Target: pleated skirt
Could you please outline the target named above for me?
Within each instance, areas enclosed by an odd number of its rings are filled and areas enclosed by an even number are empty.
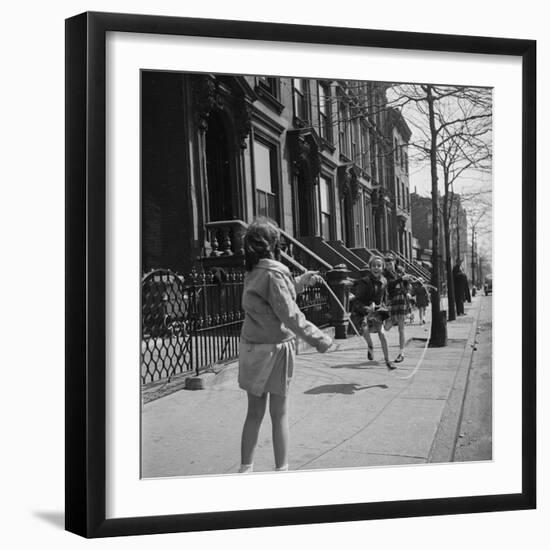
[[[266,393],[273,393],[279,395],[287,395],[294,368],[295,346],[295,339],[276,344],[257,344],[247,342],[241,339],[239,353],[239,368],[238,381],[239,387],[256,396],[260,396]]]

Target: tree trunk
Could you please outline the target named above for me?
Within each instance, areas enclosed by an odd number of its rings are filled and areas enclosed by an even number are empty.
[[[471,265],[472,281],[472,285],[474,285],[476,280],[475,273],[475,252],[474,245],[475,229],[473,226],[472,230],[472,234],[471,255]]]
[[[430,346],[441,347],[447,345],[446,322],[440,309],[439,236],[439,201],[438,190],[437,159],[436,155],[437,149],[437,134],[435,126],[434,101],[431,85],[427,85],[425,89],[426,90],[429,116],[429,122],[431,138],[430,157],[432,192],[432,272],[431,285],[437,289],[431,291],[432,297],[432,318],[430,342]]]
[[[459,216],[459,205],[457,201],[456,214],[456,225],[457,245],[457,252],[456,257],[459,258],[461,257],[460,235]]]
[[[447,185],[445,182],[445,192],[443,202],[443,222],[445,246],[445,261],[447,285],[448,311],[448,320],[452,321],[456,319],[454,284],[452,273],[452,262],[450,230],[450,225],[448,205],[448,196]]]

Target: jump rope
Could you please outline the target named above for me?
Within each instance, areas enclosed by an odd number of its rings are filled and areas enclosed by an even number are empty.
[[[428,336],[424,347],[420,357],[414,369],[406,376],[400,376],[393,374],[392,377],[397,379],[406,380],[412,378],[416,373],[420,367],[423,361],[431,338]],[[345,316],[348,313],[345,307],[330,287],[325,279],[318,273],[320,272],[313,272],[322,283],[344,314]],[[362,344],[369,350],[368,345],[363,336],[359,332],[352,321],[351,325],[355,333],[359,338]],[[334,348],[332,351],[328,351],[328,353],[335,353],[340,351],[340,345],[334,344]],[[303,273],[307,273],[307,269],[301,266],[297,266]],[[169,376],[167,381],[164,385],[170,381],[172,376]],[[222,354],[225,352],[225,346]]]
[[[430,340],[430,335],[428,337],[420,357],[414,369],[410,373],[405,376],[392,375],[392,377],[403,380],[411,379],[416,373],[420,367],[424,359]],[[345,315],[348,313],[345,307],[335,294],[323,277],[322,278],[318,272],[314,272],[317,276],[317,278],[321,280],[323,284]],[[359,332],[352,321],[351,325],[354,331],[361,341],[368,349],[368,345],[363,336]],[[340,350],[340,346],[338,344],[337,346],[331,353],[335,353]],[[304,267],[303,272],[307,271]]]

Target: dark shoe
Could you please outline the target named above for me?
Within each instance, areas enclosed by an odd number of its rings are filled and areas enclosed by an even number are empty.
[[[369,348],[367,354],[368,360],[372,361],[374,357],[373,354],[373,349],[371,348]]]
[[[389,371],[390,370],[395,370],[397,368],[394,364],[394,363],[388,360],[386,361],[386,365]]]
[[[404,356],[400,353],[396,358],[394,361],[396,363],[400,363],[404,361]]]

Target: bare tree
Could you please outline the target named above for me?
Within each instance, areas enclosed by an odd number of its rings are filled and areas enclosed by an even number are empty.
[[[473,101],[481,96],[485,100],[486,90],[481,89],[476,91],[469,90],[466,100],[462,96],[452,97],[454,101],[439,105],[438,119],[442,122],[441,139],[437,151],[438,163],[443,173],[443,187],[442,216],[445,246],[445,259],[448,294],[448,306],[449,320],[456,319],[454,288],[452,273],[452,259],[450,222],[453,210],[453,202],[457,203],[457,217],[458,219],[458,198],[454,191],[454,184],[468,171],[487,171],[491,169],[492,149],[490,140],[491,130],[491,113],[490,104],[486,106],[484,101]],[[460,121],[449,126],[444,122],[453,119]],[[459,259],[460,252],[456,250],[456,263]],[[459,236],[459,223],[457,218],[457,232]]]
[[[490,212],[492,208],[490,202],[481,199],[471,202],[467,210],[471,235],[471,249],[472,253],[471,264],[471,280],[473,285],[480,282],[476,276],[476,265],[475,258],[478,240],[482,236],[490,235],[492,232]],[[490,262],[483,256],[486,263],[490,266]],[[481,259],[481,253],[478,258]]]
[[[491,91],[487,89],[456,86],[438,86],[428,84],[424,85],[397,85],[392,88],[392,104],[412,114],[406,121],[415,127],[417,138],[410,144],[417,150],[416,161],[430,161],[432,190],[432,285],[441,289],[439,268],[440,264],[440,245],[439,212],[442,218],[447,286],[449,321],[456,318],[452,272],[450,223],[453,205],[455,200],[454,185],[466,172],[474,170],[484,171],[490,170],[491,152]],[[437,318],[440,314],[437,299],[432,308],[432,338],[440,342],[442,327]],[[440,200],[439,173],[443,181],[443,196]]]
[[[394,155],[393,139],[385,133],[382,114],[390,109],[395,109],[401,113],[409,126],[413,128],[415,137],[408,144],[416,153],[413,158],[418,162],[429,162],[431,178],[432,212],[432,273],[431,284],[436,290],[432,302],[432,345],[444,345],[445,329],[440,313],[439,293],[442,286],[440,248],[441,239],[439,217],[441,212],[446,255],[445,268],[447,278],[449,317],[455,319],[454,295],[451,272],[450,221],[455,194],[454,184],[470,170],[489,170],[491,157],[491,116],[492,94],[490,89],[461,86],[444,86],[429,84],[378,83],[347,81],[338,87],[340,91],[332,98],[323,98],[324,103],[333,102],[334,106],[330,108],[329,124],[340,131],[349,131],[350,124],[359,119],[369,121],[370,125],[376,132],[376,147],[368,151],[373,173],[379,160]],[[352,163],[364,164],[363,146],[359,150],[350,151]],[[439,177],[441,173],[443,182],[443,200],[440,199]],[[383,88],[384,94],[378,93]]]

